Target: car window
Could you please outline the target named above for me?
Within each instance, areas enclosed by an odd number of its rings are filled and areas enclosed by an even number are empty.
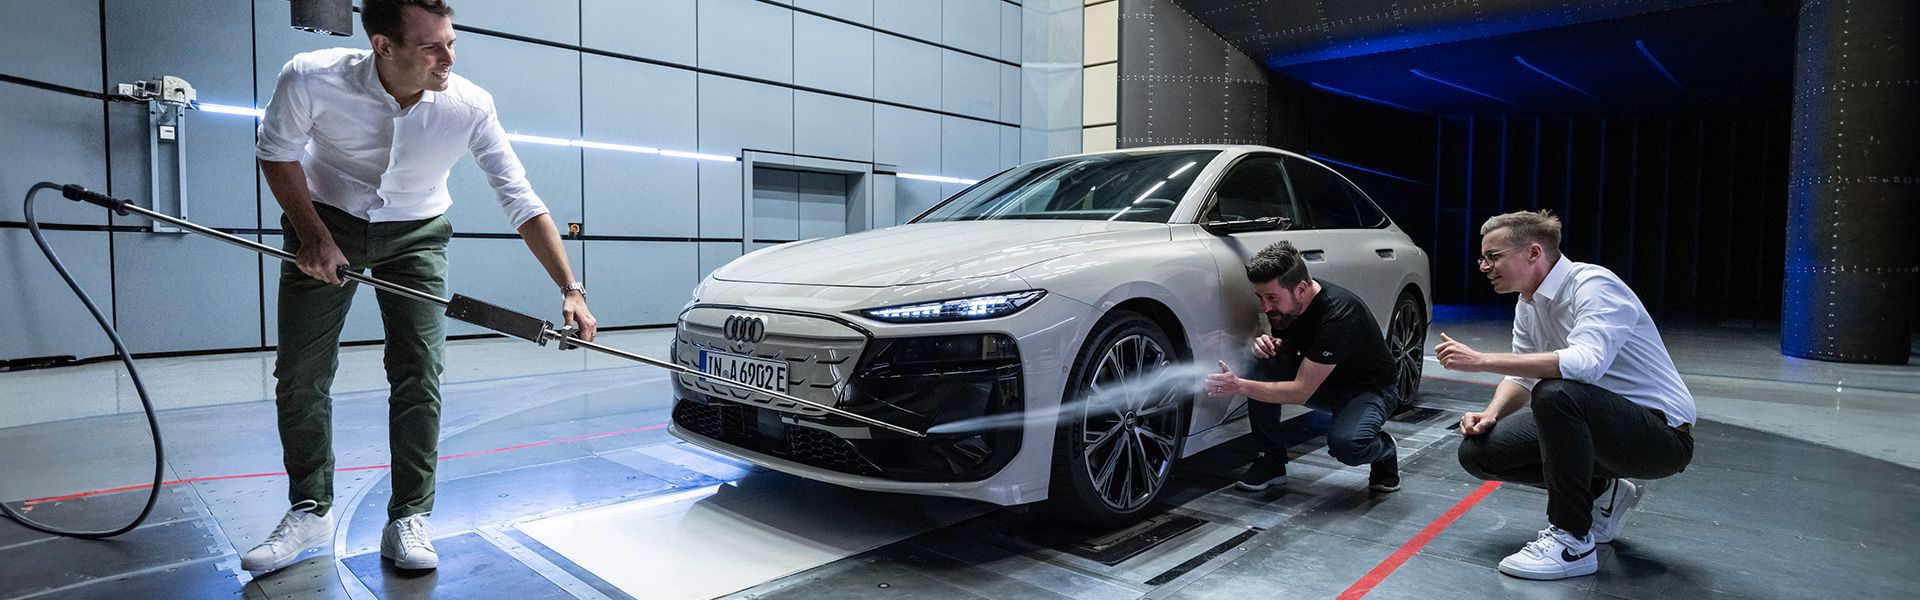
[[[1040,161],[1011,169],[965,190],[927,212],[913,222],[1027,219],[1101,220],[1166,223],[1197,176],[1219,152],[1214,150],[1097,154]]]
[[[1388,216],[1369,198],[1356,187],[1349,185],[1346,188],[1349,196],[1353,201],[1361,226],[1367,228],[1384,228],[1389,224],[1390,220]]]
[[[1361,217],[1355,202],[1356,198],[1347,182],[1327,168],[1302,160],[1289,157],[1286,161],[1292,190],[1307,211],[1306,227],[1316,229],[1347,229],[1367,227],[1373,224]]]
[[[1201,222],[1235,221],[1274,217],[1282,217],[1297,221],[1298,214],[1293,201],[1288,193],[1279,157],[1256,156],[1245,159],[1234,165],[1222,178],[1215,192],[1215,200]]]

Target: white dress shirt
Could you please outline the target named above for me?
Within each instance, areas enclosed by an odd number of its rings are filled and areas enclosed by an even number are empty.
[[[487,176],[509,221],[516,229],[527,220],[549,212],[529,182],[497,119],[491,94],[455,73],[446,92],[424,91],[419,101],[404,110],[379,82],[371,49],[336,48],[298,54],[284,66],[258,128],[257,157],[270,162],[301,162],[312,199],[371,222],[408,221],[444,215],[453,201],[445,186],[450,169],[464,154],[471,153]]]
[[[1637,295],[1615,274],[1602,266],[1571,261],[1561,256],[1530,300],[1523,294],[1516,306],[1512,344],[1514,353],[1556,352],[1562,378],[1604,388],[1642,406],[1663,411],[1670,426],[1692,423],[1696,418],[1695,402],[1676,369],[1653,322]],[[1538,379],[1509,376],[1511,380],[1531,390]]]

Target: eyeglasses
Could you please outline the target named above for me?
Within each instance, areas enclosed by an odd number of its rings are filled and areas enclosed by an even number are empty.
[[[1482,267],[1487,267],[1494,263],[1502,255],[1520,248],[1516,247],[1509,248],[1490,252],[1483,252],[1478,258],[1478,264]]]

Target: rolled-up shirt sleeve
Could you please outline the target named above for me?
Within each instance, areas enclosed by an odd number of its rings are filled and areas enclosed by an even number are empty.
[[[1535,326],[1535,317],[1530,309],[1517,309],[1512,332],[1511,352],[1515,354],[1527,354],[1535,352],[1538,346],[1533,336],[1532,330]],[[1516,383],[1530,391],[1539,380],[1538,379],[1515,376],[1506,376],[1506,380]]]
[[[1580,283],[1573,292],[1574,323],[1567,337],[1568,347],[1557,350],[1562,378],[1594,385],[1604,375],[1631,335],[1633,326],[1641,316],[1632,292],[1622,284],[1608,279],[1594,278]]]
[[[496,115],[489,111],[477,125],[469,145],[478,166],[485,174],[513,228],[517,229],[527,221],[550,212],[534,191],[525,174],[525,169],[510,145]]]
[[[294,162],[301,160],[309,139],[313,121],[311,100],[305,82],[294,61],[289,61],[278,76],[275,88],[257,128],[256,155],[258,159],[270,162]]]

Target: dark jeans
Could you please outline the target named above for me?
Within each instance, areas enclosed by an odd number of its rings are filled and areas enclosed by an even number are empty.
[[[1343,389],[1333,390],[1321,389],[1309,400],[1306,408],[1332,414],[1332,421],[1326,434],[1328,454],[1343,464],[1354,466],[1371,464],[1395,455],[1397,448],[1393,438],[1382,429],[1397,403],[1392,390]],[[1282,433],[1282,405],[1250,400],[1248,406],[1256,447],[1267,459],[1286,461],[1288,444]]]
[[[1561,379],[1541,380],[1532,390],[1531,409],[1498,420],[1490,431],[1463,439],[1458,452],[1461,466],[1480,479],[1520,483],[1548,489],[1548,522],[1574,535],[1583,537],[1591,529],[1593,501],[1614,478],[1655,479],[1679,473],[1690,463],[1694,447],[1690,434],[1669,427],[1663,413],[1639,405],[1598,386]]]
[[[289,502],[315,501],[322,515],[331,507],[334,491],[330,392],[338,364],[339,339],[358,283],[335,287],[302,273],[294,263],[282,263],[279,282],[278,349],[275,369],[278,424],[289,481]],[[388,508],[389,520],[429,512],[433,506],[441,403],[440,382],[444,341],[443,309],[435,305],[386,293],[375,295],[385,330],[385,367],[390,388],[389,437],[393,492]],[[315,207],[337,246],[355,269],[371,269],[372,276],[439,296],[446,296],[446,249],[452,230],[444,216],[415,221],[370,223],[317,202]],[[283,219],[286,251],[296,253],[302,244],[290,223]]]

